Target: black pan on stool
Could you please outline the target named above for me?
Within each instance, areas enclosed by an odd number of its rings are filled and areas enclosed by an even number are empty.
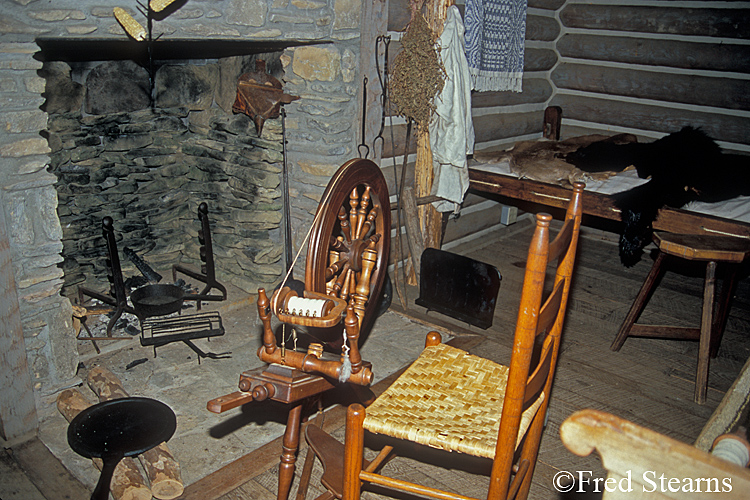
[[[157,400],[139,397],[130,397],[103,402],[92,406],[82,411],[70,422],[67,433],[68,443],[75,452],[87,458],[101,458],[104,464],[91,500],[105,500],[109,497],[110,485],[115,468],[122,458],[138,455],[170,439],[176,430],[176,416],[170,407]]]

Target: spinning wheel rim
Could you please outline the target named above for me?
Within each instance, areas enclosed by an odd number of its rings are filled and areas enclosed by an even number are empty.
[[[328,266],[329,242],[334,233],[334,229],[339,228],[338,209],[348,203],[350,193],[353,189],[361,186],[370,187],[371,208],[377,208],[378,213],[373,223],[376,233],[380,234],[380,238],[376,244],[377,255],[373,272],[370,282],[370,292],[360,330],[366,332],[374,320],[375,313],[387,272],[390,244],[391,220],[389,195],[385,179],[379,167],[370,160],[360,159],[353,159],[341,166],[331,179],[324,193],[318,210],[323,210],[312,229],[308,247],[305,275],[305,289],[321,293],[326,293],[325,271]]]

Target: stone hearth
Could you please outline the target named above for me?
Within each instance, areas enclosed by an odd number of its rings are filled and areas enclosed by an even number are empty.
[[[79,354],[72,328],[70,301],[61,293],[62,288],[101,272],[101,257],[93,254],[88,261],[69,260],[69,250],[93,252],[105,210],[96,204],[106,196],[126,205],[111,215],[126,244],[131,245],[148,261],[161,265],[176,257],[187,262],[197,260],[197,203],[207,201],[215,228],[218,272],[223,275],[234,266],[236,285],[249,290],[255,282],[272,281],[280,270],[280,231],[270,228],[280,223],[278,177],[280,157],[280,122],[267,121],[262,138],[256,138],[250,122],[226,109],[227,88],[220,75],[232,65],[237,72],[258,51],[244,50],[255,42],[280,53],[276,70],[286,93],[302,98],[287,106],[288,161],[291,183],[291,213],[293,248],[299,248],[327,182],[339,166],[356,155],[358,118],[362,108],[360,58],[374,47],[373,22],[367,21],[368,40],[362,40],[361,17],[381,16],[380,6],[356,0],[287,1],[267,0],[186,0],[175,3],[168,15],[154,22],[154,34],[167,41],[195,44],[214,42],[241,52],[216,56],[203,52],[177,65],[162,66],[156,81],[157,107],[110,110],[85,109],[91,96],[81,89],[93,68],[76,66],[85,56],[51,57],[70,66],[45,66],[44,48],[91,43],[103,50],[109,44],[132,44],[113,16],[113,7],[122,7],[143,22],[134,1],[108,0],[60,0],[53,3],[37,0],[7,0],[0,12],[0,121],[0,215],[7,225],[7,239],[0,240],[0,248],[14,278],[17,307],[10,303],[0,322],[15,318],[20,327],[12,341],[25,347],[28,364],[19,362],[14,376],[28,372],[39,405],[39,395],[54,393],[75,377]],[[159,94],[159,78],[172,80],[174,70],[214,81],[213,102],[199,106],[183,102],[194,97],[195,86],[184,87],[175,102]],[[81,97],[80,108],[51,109],[45,86],[51,73],[64,80],[68,95]],[[67,223],[80,218],[79,238],[73,243]],[[36,418],[29,413],[20,427],[32,430]],[[141,201],[147,189],[153,194],[147,204]],[[256,212],[239,212],[252,204]],[[161,217],[174,220],[163,227]],[[154,208],[155,198],[164,204]]]

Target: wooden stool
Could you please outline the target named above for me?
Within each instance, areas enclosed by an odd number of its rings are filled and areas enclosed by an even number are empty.
[[[628,336],[651,337],[672,339],[695,340],[700,341],[694,399],[697,404],[705,403],[708,377],[709,357],[716,357],[729,307],[729,303],[736,283],[737,266],[750,254],[750,241],[738,237],[660,233],[654,233],[654,240],[659,249],[656,259],[618,333],[611,346],[611,350],[617,351],[621,348]],[[663,270],[662,265],[667,255],[694,261],[707,261],[705,277],[701,324],[700,328],[659,325],[641,325],[635,323],[645,306]],[[722,290],[721,297],[715,300],[716,267],[719,262],[734,265]]]

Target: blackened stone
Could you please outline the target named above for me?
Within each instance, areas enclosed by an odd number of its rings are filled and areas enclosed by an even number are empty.
[[[152,108],[141,110],[134,112],[129,115],[133,122],[140,122],[149,121],[161,116],[175,116],[181,118],[186,118],[190,111],[187,107],[178,106],[170,108],[168,107]]]
[[[233,135],[247,135],[252,132],[255,135],[255,126],[253,121],[246,114],[238,114],[227,121],[218,121],[213,124],[214,130],[227,132]]]
[[[150,122],[144,122],[125,124],[119,129],[121,133],[126,134],[143,134],[155,131],[156,130],[155,123],[148,121]]]
[[[183,153],[196,157],[205,158],[210,158],[221,161],[227,161],[228,155],[220,151],[202,146],[194,144],[185,144],[183,147]]]
[[[74,140],[75,147],[86,146],[97,146],[101,144],[101,138],[96,136],[88,136],[78,139]]]
[[[174,146],[170,147],[145,147],[135,150],[129,150],[125,155],[126,157],[135,159],[136,158],[142,158],[152,156],[159,156],[168,155],[176,152],[177,147]],[[147,136],[152,140],[153,140],[153,137]]]
[[[142,148],[153,143],[153,137],[149,134],[133,134],[135,135],[130,135],[111,138],[107,138],[104,142],[105,149],[109,151],[131,151],[138,148]]]
[[[128,194],[136,192],[137,188],[137,183],[134,181],[127,180],[129,181],[120,182],[106,190],[103,194],[109,196],[119,194]]]
[[[208,133],[208,138],[216,141],[226,143],[230,143],[234,140],[230,138],[230,136],[223,132],[214,129],[219,126],[217,123],[212,123],[213,130]]]
[[[85,126],[92,127],[92,129],[97,130],[97,127],[101,127],[127,123],[130,121],[130,114],[126,112],[118,112],[120,111],[104,115],[88,116],[81,117],[81,124]]]
[[[131,170],[129,167],[122,165],[115,165],[111,163],[102,165],[97,171],[91,173],[91,182],[100,183],[110,177],[125,178],[129,174]]]
[[[177,158],[173,155],[160,155],[158,156],[150,156],[142,158],[137,159],[137,161],[147,167],[152,168],[158,168],[166,165],[173,164],[177,162]]]
[[[190,168],[183,163],[177,163],[176,158],[171,158],[174,160],[164,164],[164,166],[158,170],[158,173],[163,176],[172,178],[185,176]]]
[[[280,177],[277,175],[270,175],[266,172],[246,167],[233,167],[231,166],[227,168],[227,173],[236,178],[241,180],[246,183],[252,185],[262,187],[269,189],[274,189],[280,185]]]
[[[98,156],[100,152],[97,148],[89,147],[79,147],[70,152],[70,160],[74,162],[78,162],[89,159],[94,158]]]
[[[218,68],[216,64],[199,66],[173,65],[162,66],[156,73],[156,105],[161,108],[184,106],[192,110],[208,109],[212,105],[218,74]]]
[[[163,116],[155,119],[155,131],[178,131],[182,132],[187,131],[187,126],[180,117],[170,116]]]
[[[97,115],[112,113],[136,111],[150,106],[150,88],[148,71],[130,60],[105,62],[93,69],[86,78],[86,102],[85,109],[87,113]]]
[[[46,99],[43,108],[49,115],[70,112],[80,112],[84,96],[84,87],[71,79],[71,68],[67,63],[54,61],[44,63],[39,74],[46,79],[46,83],[44,95]]]

